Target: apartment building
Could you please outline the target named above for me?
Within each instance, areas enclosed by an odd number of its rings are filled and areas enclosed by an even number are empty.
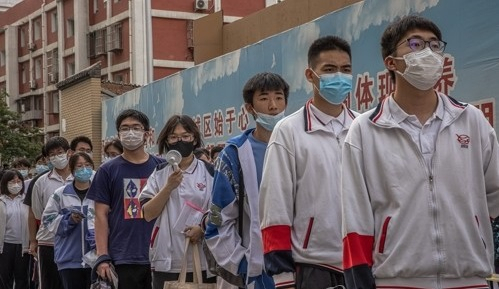
[[[193,56],[193,21],[204,16],[223,10],[223,23],[230,23],[252,13],[282,1],[280,0],[80,0],[24,0],[0,14],[0,90],[7,92],[9,107],[21,113],[22,119],[31,125],[42,128],[46,137],[60,135],[60,93],[56,87],[57,83],[97,63],[101,65],[101,79],[105,81],[143,85],[164,77],[194,65]],[[81,104],[91,100],[82,97]]]

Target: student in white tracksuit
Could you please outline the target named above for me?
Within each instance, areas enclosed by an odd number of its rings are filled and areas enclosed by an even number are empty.
[[[391,72],[395,82],[395,91],[374,109],[358,117],[352,125],[345,141],[343,152],[342,179],[342,196],[345,276],[347,288],[488,288],[485,278],[493,273],[493,246],[490,219],[499,216],[499,154],[496,134],[479,109],[437,92],[433,88],[442,75],[445,43],[437,26],[429,20],[419,16],[407,16],[390,24],[383,35],[381,42],[385,66]]]
[[[209,170],[210,165],[196,158],[193,153],[193,149],[203,146],[199,130],[193,120],[187,115],[174,115],[169,119],[158,138],[159,154],[171,150],[176,150],[181,154],[182,158],[178,164],[172,165],[165,163],[158,165],[149,178],[139,197],[140,202],[143,206],[144,218],[148,221],[156,219],[151,237],[150,248],[150,259],[153,272],[153,289],[162,289],[165,281],[173,281],[178,279],[181,268],[181,263],[184,252],[185,239],[189,238],[192,243],[200,243],[204,233],[199,225],[202,217],[208,208],[211,192],[213,178]],[[216,278],[206,278],[206,261],[199,245],[203,274],[203,283],[216,283]],[[193,265],[192,258],[188,258],[187,271],[187,280],[192,280]]]

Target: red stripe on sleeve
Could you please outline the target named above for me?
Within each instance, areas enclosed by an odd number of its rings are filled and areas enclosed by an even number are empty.
[[[343,240],[343,265],[345,270],[351,268],[355,266],[366,264],[370,267],[372,266],[373,262],[372,258],[374,242],[374,237],[372,236],[360,235],[356,233],[349,233]]]
[[[291,250],[291,240],[290,227],[285,225],[274,226],[268,227],[262,230],[262,237],[264,249],[264,254],[268,253],[272,251],[287,250]]]

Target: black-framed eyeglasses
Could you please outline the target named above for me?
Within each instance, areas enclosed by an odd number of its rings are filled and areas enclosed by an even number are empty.
[[[191,134],[187,134],[179,136],[175,135],[171,134],[173,135],[169,135],[167,138],[168,143],[173,144],[179,141],[188,142],[192,141],[193,139],[193,135]]]
[[[433,40],[427,41],[423,39],[419,38],[409,38],[396,46],[398,47],[405,43],[409,46],[411,50],[415,52],[420,51],[427,47],[427,45],[434,52],[439,53],[443,53],[445,49],[447,44],[445,41],[437,40]]]

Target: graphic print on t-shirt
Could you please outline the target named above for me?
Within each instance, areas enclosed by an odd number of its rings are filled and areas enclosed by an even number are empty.
[[[148,179],[124,178],[124,219],[139,219],[143,218],[141,206],[138,197],[142,189],[145,185]]]

